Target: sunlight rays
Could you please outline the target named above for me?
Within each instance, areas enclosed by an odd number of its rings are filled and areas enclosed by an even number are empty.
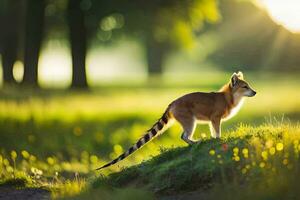
[[[260,0],[261,3],[266,9],[270,15],[277,23],[282,25],[286,28],[293,32],[300,32],[300,1],[298,0],[284,0],[286,1],[280,0]]]
[[[265,59],[263,60],[262,67],[266,69],[271,69],[272,67],[271,65],[275,63],[277,61],[281,59],[281,56],[284,50],[285,50],[284,46],[286,45],[288,40],[289,40],[288,36],[289,36],[287,31],[283,29],[280,29],[276,31],[276,35],[273,37],[273,41],[270,45],[268,50],[267,48],[266,56],[267,55]]]

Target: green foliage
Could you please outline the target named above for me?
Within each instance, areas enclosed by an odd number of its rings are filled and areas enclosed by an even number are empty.
[[[295,182],[299,176],[300,127],[288,124],[273,123],[255,127],[245,126],[241,125],[237,130],[233,131],[220,140],[210,139],[205,140],[201,143],[193,146],[171,149],[139,165],[128,168],[120,172],[111,174],[107,177],[98,179],[94,184],[94,187],[105,183],[114,187],[124,187],[128,185],[134,185],[138,187],[143,187],[161,195],[181,193],[198,190],[209,189],[211,199],[215,199],[221,195],[226,199],[239,199],[243,198],[250,199],[254,197],[257,199],[263,199],[270,197],[280,199],[286,195],[285,190],[289,190],[289,197],[299,197],[299,192],[297,188],[290,184]]]
[[[189,48],[193,46],[195,41],[195,32],[199,31],[205,22],[214,23],[220,19],[217,2],[214,0],[199,0],[177,1],[172,0],[164,1],[152,1],[144,2],[139,0],[135,1],[113,0],[115,1],[97,1],[91,2],[95,10],[90,12],[99,12],[101,22],[99,33],[101,37],[112,33],[112,31],[124,30],[132,37],[139,36],[139,39],[155,41],[155,42],[180,47]]]

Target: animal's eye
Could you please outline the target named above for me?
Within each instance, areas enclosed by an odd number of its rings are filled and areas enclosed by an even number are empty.
[[[248,86],[243,86],[243,88],[248,89]]]

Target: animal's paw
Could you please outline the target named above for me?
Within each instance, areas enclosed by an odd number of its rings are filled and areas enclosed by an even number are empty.
[[[198,140],[198,142],[197,140],[195,144],[201,144],[202,142],[202,140]]]
[[[201,143],[203,141],[199,140],[195,140],[191,142],[190,145],[197,145]]]

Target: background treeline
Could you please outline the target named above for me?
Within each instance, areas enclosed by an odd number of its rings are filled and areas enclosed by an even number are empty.
[[[143,46],[147,71],[149,76],[162,74],[164,69],[164,62],[170,53],[179,50],[189,50],[193,51],[200,36],[206,34],[216,34],[217,43],[216,48],[208,53],[205,62],[213,63],[223,70],[234,70],[238,67],[251,70],[290,71],[299,69],[300,60],[298,54],[300,47],[300,34],[294,34],[273,22],[266,12],[250,1],[224,0],[220,1],[210,0],[189,0],[185,1],[175,0],[155,1],[130,0],[68,0],[0,0],[0,51],[2,59],[3,73],[3,84],[17,84],[13,75],[13,67],[16,60],[21,60],[24,65],[24,73],[21,85],[38,86],[38,62],[42,44],[54,38],[64,41],[68,41],[72,57],[72,82],[71,87],[87,87],[86,56],[90,49],[97,46],[111,45],[115,41],[124,37],[132,39],[138,42]],[[199,69],[203,65],[199,62]],[[201,54],[202,52],[194,51]]]
[[[14,83],[13,72],[13,64],[18,58],[24,61],[24,75],[22,84],[37,86],[37,81],[38,59],[43,39],[53,36],[69,39],[73,65],[72,87],[87,87],[85,64],[87,50],[91,43],[99,43],[99,45],[110,42],[110,39],[126,34],[137,39],[145,45],[145,49],[149,74],[154,74],[161,73],[162,69],[162,60],[167,51],[176,46],[180,47],[183,40],[192,40],[195,31],[201,28],[201,24],[205,21],[209,21],[213,22],[218,20],[218,16],[217,5],[215,1],[176,1],[172,0],[164,1],[122,1],[118,0],[110,1],[82,0],[57,1],[53,0],[17,0],[13,1],[5,0],[1,0],[1,25],[4,31],[1,36],[1,48],[3,64],[4,83]],[[189,38],[182,38],[181,31],[184,31],[184,36]]]

